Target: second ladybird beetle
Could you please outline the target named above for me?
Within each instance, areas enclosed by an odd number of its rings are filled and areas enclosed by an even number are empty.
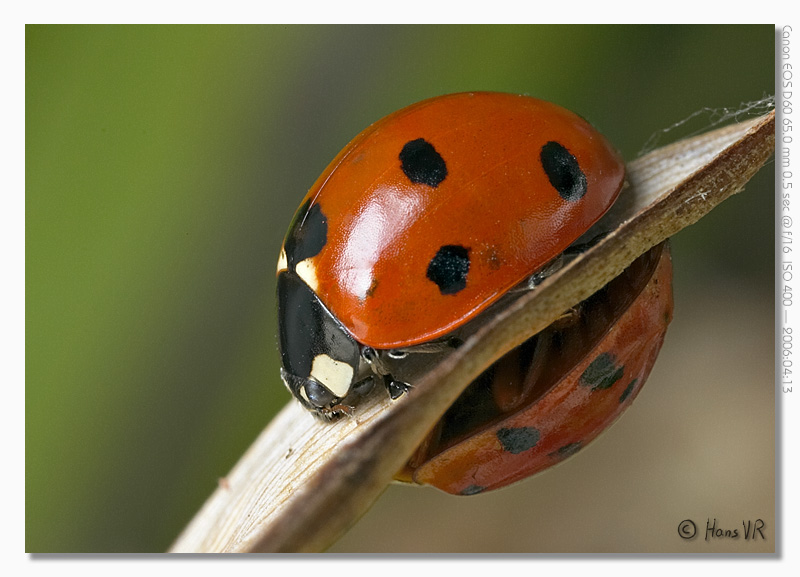
[[[281,376],[292,394],[308,409],[326,417],[348,411],[374,384],[382,384],[394,399],[410,386],[390,369],[394,359],[457,345],[453,333],[552,261],[589,229],[612,205],[624,184],[624,163],[609,142],[582,118],[552,103],[525,96],[483,91],[442,96],[413,104],[369,126],[346,146],[310,189],[290,224],[279,258],[277,282]]]
[[[500,488],[557,464],[585,447],[612,424],[630,405],[641,389],[655,362],[672,316],[672,268],[668,244],[662,243],[641,256],[621,274],[562,318],[492,364],[470,385],[437,424],[396,477],[400,481],[431,485],[451,494],[470,495]]]

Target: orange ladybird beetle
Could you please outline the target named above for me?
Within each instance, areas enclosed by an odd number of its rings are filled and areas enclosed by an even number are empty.
[[[447,412],[397,477],[401,481],[432,485],[452,494],[470,495],[502,487],[555,465],[580,450],[611,425],[631,403],[641,389],[655,362],[672,316],[672,269],[668,245],[664,242],[640,257],[619,276],[578,306],[575,310],[497,361],[472,383]]]
[[[365,129],[333,160],[307,194],[287,230],[277,268],[277,286],[281,375],[290,392],[309,410],[327,419],[354,409],[360,399],[379,383],[396,399],[413,385],[402,373],[409,360],[448,350],[462,342],[459,336],[494,303],[547,272],[550,266],[610,208],[621,190],[625,175],[624,163],[609,142],[582,118],[556,105],[530,97],[501,93],[471,92],[431,98],[395,112]],[[401,477],[436,484],[432,479],[457,476],[463,473],[436,473],[442,469],[441,451],[451,451],[477,430],[493,431],[495,445],[522,453],[542,443],[545,427],[520,443],[517,421],[498,426],[506,418],[532,419],[524,409],[531,406],[558,406],[562,387],[593,391],[613,388],[584,385],[580,378],[559,379],[576,371],[624,371],[621,345],[603,345],[602,330],[583,336],[577,322],[563,330],[570,336],[566,345],[538,338],[523,351],[535,364],[501,360],[492,370],[518,373],[505,388],[495,376],[478,379],[494,393],[495,415],[469,410],[470,400],[457,402],[445,419],[463,422],[455,428],[443,421]],[[608,347],[607,354],[593,361],[575,357],[580,347],[569,339]],[[439,483],[445,490],[460,493],[490,488],[492,483],[478,479],[470,484]],[[664,264],[628,280],[640,283],[627,295],[641,294]],[[636,356],[636,380],[625,399],[632,399],[650,367]],[[605,412],[610,421],[620,410],[615,406],[596,411],[586,399],[583,406],[592,413]],[[602,305],[585,305],[580,315],[609,313]],[[571,413],[562,405],[564,427],[571,427]],[[560,446],[553,450],[562,458],[573,450]],[[668,261],[665,250],[647,261]],[[561,372],[539,366],[544,358]],[[618,303],[614,312],[620,319],[623,307]],[[553,387],[543,392],[544,381]]]

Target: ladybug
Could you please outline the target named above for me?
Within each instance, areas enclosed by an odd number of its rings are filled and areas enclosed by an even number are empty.
[[[410,387],[408,380],[398,373],[408,358],[447,350],[459,344],[459,334],[492,305],[543,270],[589,229],[615,201],[624,183],[625,165],[610,143],[584,119],[554,104],[525,96],[484,91],[441,96],[411,105],[369,126],[346,146],[312,186],[292,220],[284,240],[277,269],[277,289],[281,375],[290,392],[307,408],[323,418],[350,412],[360,398],[379,383],[396,399]]]
[[[668,246],[663,243],[641,256],[620,275],[561,319],[497,361],[472,383],[446,413],[396,478],[400,481],[431,485],[454,495],[471,495],[503,487],[555,465],[582,449],[615,421],[636,397],[650,373],[660,349],[673,312],[672,269]]]

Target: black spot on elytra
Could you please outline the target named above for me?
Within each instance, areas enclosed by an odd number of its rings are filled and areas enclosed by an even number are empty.
[[[441,294],[445,295],[458,293],[466,287],[467,276],[470,266],[469,249],[459,245],[445,245],[440,248],[429,264],[426,275],[428,279],[432,281],[439,287]]]
[[[576,159],[564,146],[557,142],[551,141],[543,146],[540,153],[540,160],[550,182],[564,200],[571,201],[576,201],[582,198],[587,190],[587,180]]]
[[[496,435],[504,450],[514,454],[519,454],[532,448],[537,444],[540,437],[540,433],[536,428],[530,427],[517,427],[515,428],[502,428],[497,431]]]
[[[631,393],[635,387],[638,381],[635,377],[629,384],[620,396],[619,403],[621,403],[625,401]]]
[[[319,253],[325,245],[327,240],[327,219],[318,203],[309,207],[310,199],[299,208],[291,223],[284,242],[284,247],[287,258],[287,263],[290,270],[298,263]]]
[[[563,446],[548,455],[552,458],[562,459],[562,460],[578,452],[582,447],[582,442],[574,442]]]
[[[599,355],[586,369],[581,376],[579,381],[582,386],[590,387],[594,391],[602,389],[607,389],[614,385],[618,380],[622,378],[624,371],[624,365],[616,365],[616,360],[614,356],[607,352]]]
[[[399,155],[402,170],[412,183],[423,184],[436,188],[446,177],[448,173],[445,161],[430,143],[421,138],[406,143]]]
[[[485,487],[478,485],[473,484],[461,490],[459,494],[465,496],[474,495],[483,492],[485,489]]]

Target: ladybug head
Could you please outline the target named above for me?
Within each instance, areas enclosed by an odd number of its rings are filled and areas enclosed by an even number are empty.
[[[334,407],[340,406],[343,398],[348,396],[350,388],[350,382],[339,381],[335,385],[342,384],[346,387],[346,393],[337,395],[327,386],[312,376],[306,377],[300,377],[292,374],[281,367],[281,375],[282,379],[289,390],[307,409],[325,414],[334,410]]]

